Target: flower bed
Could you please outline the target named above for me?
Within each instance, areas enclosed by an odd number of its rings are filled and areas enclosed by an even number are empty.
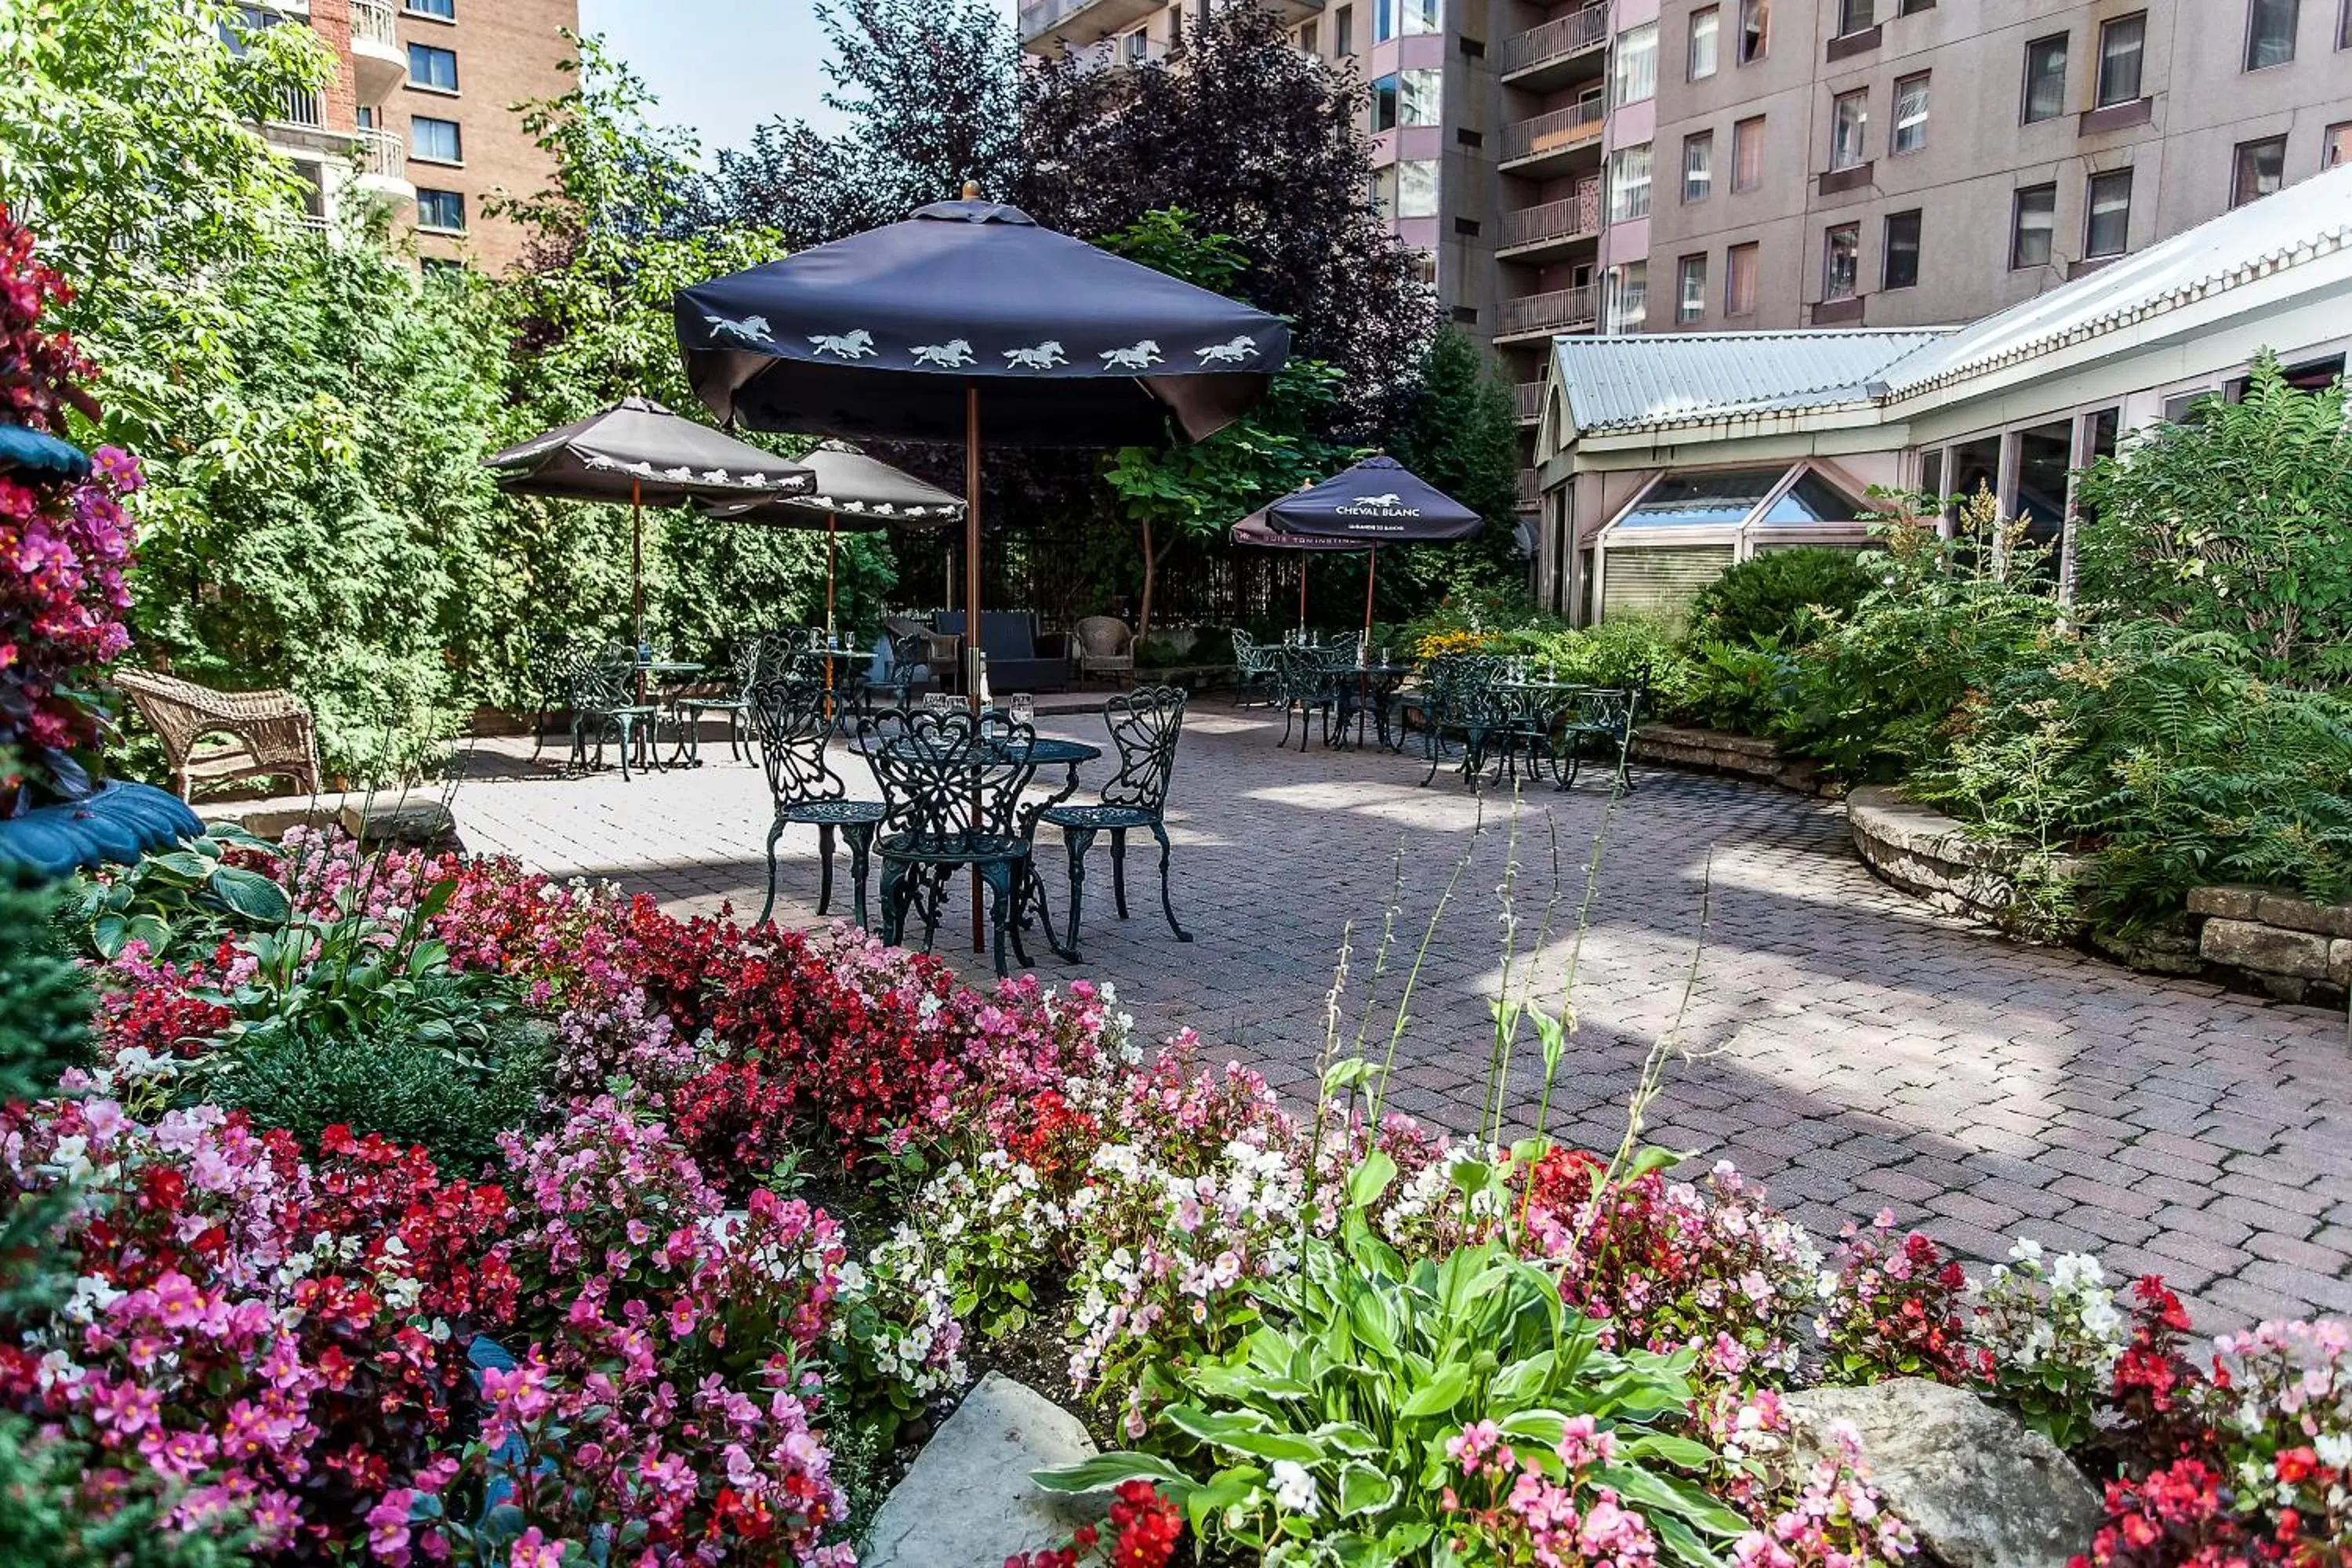
[[[92,1065],[0,1120],[0,1163],[21,1195],[65,1200],[49,1234],[59,1289],[7,1304],[0,1403],[29,1422],[60,1508],[93,1515],[136,1501],[174,1539],[233,1541],[260,1561],[847,1564],[886,1457],[959,1394],[973,1360],[1048,1342],[1112,1452],[1055,1484],[1122,1492],[1123,1525],[1076,1542],[1037,1542],[1033,1563],[1164,1563],[1183,1533],[1206,1563],[1321,1551],[1342,1562],[1829,1564],[1899,1563],[1912,1544],[1851,1444],[1792,1466],[1780,1394],[1806,1384],[1923,1375],[1973,1390],[2074,1453],[2107,1488],[2108,1525],[2082,1548],[2092,1564],[2337,1562],[2349,1543],[2352,1386],[2337,1325],[2266,1324],[2191,1363],[2179,1303],[2150,1279],[2119,1303],[2094,1261],[2020,1246],[2010,1264],[1978,1276],[1882,1216],[1822,1247],[1727,1165],[1699,1174],[1532,1142],[1507,1150],[1438,1137],[1363,1101],[1367,1070],[1335,1071],[1325,1104],[1296,1109],[1190,1037],[1142,1047],[1106,989],[959,986],[943,964],[839,931],[813,937],[663,916],[650,902],[484,860],[359,853],[345,841],[298,835],[286,851],[231,839],[195,853],[272,887],[130,871],[89,906],[149,921],[92,970],[101,996]],[[435,1101],[520,1075],[537,1086],[485,1146]],[[388,1034],[442,1065],[403,1099],[381,1093],[382,1068],[336,1077]],[[298,1130],[344,1103],[415,1129],[434,1152],[341,1120]]]

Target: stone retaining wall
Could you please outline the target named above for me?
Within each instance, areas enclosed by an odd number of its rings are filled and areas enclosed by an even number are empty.
[[[1761,779],[1806,793],[1825,793],[1818,764],[1806,759],[1785,757],[1776,742],[1764,739],[1698,727],[1653,723],[1637,729],[1630,752],[1635,761]]]
[[[1850,830],[1859,856],[1874,875],[1948,912],[2009,928],[2027,854],[2023,847],[1970,837],[1960,822],[1906,799],[1890,786],[1863,786],[1847,796]],[[2057,857],[2039,874],[2063,882],[2080,875],[2081,863],[2072,857]]]
[[[2219,886],[2195,889],[2189,900],[2189,915],[2197,926],[2198,952],[2206,962],[2240,973],[2272,994],[2288,1001],[2342,1005],[2352,987],[2352,905],[2320,905],[2283,890],[2244,886]]]

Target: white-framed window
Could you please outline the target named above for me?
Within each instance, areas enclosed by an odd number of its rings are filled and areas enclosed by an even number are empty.
[[[1706,201],[1711,195],[1713,136],[1711,132],[1702,132],[1686,136],[1684,141],[1682,201],[1685,204]]]
[[[1618,223],[1647,216],[1651,210],[1652,148],[1648,142],[1612,152],[1608,166],[1608,222]]]
[[[1894,121],[1890,138],[1890,153],[1896,157],[1915,153],[1926,148],[1930,102],[1930,75],[1924,72],[1898,79],[1895,85]]]
[[[408,153],[411,157],[423,161],[455,164],[463,163],[462,129],[458,121],[421,115],[412,115]]]
[[[1678,261],[1675,319],[1678,323],[1686,324],[1703,320],[1706,308],[1707,282],[1707,258],[1704,253],[1682,257]]]
[[[1856,167],[1867,161],[1868,89],[1861,89],[1837,94],[1832,100],[1831,168],[1838,171]]]
[[[1612,106],[1621,106],[1652,100],[1656,90],[1657,25],[1653,21],[1620,33],[1611,54]]]
[[[1686,52],[1686,79],[1696,81],[1713,77],[1717,69],[1721,11],[1718,5],[1707,5],[1693,11],[1689,16]]]

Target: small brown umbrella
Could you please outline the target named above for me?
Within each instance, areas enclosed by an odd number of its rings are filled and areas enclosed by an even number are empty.
[[[1274,529],[1264,508],[1234,525],[1230,533],[1234,544],[1310,552],[1354,552],[1372,550],[1370,543],[1351,540],[1286,534]],[[1307,626],[1306,562],[1302,554],[1298,573],[1298,626],[1303,633]]]

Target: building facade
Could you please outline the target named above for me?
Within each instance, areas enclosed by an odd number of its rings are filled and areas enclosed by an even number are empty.
[[[1647,330],[1717,331],[1838,325],[1896,328],[1972,320],[2035,295],[2352,156],[2352,0],[1662,0],[1655,122],[1648,157],[1657,174],[1647,233]]]
[[[468,264],[498,271],[515,261],[523,241],[519,230],[487,215],[484,204],[494,191],[527,195],[539,189],[550,174],[549,162],[523,131],[513,107],[519,100],[559,96],[572,85],[559,65],[571,54],[562,30],[578,27],[577,0],[273,0],[250,11],[250,21],[310,26],[337,57],[337,75],[323,92],[290,95],[264,123],[264,133],[312,186],[311,218],[323,228],[352,200],[386,202],[427,263]]]

